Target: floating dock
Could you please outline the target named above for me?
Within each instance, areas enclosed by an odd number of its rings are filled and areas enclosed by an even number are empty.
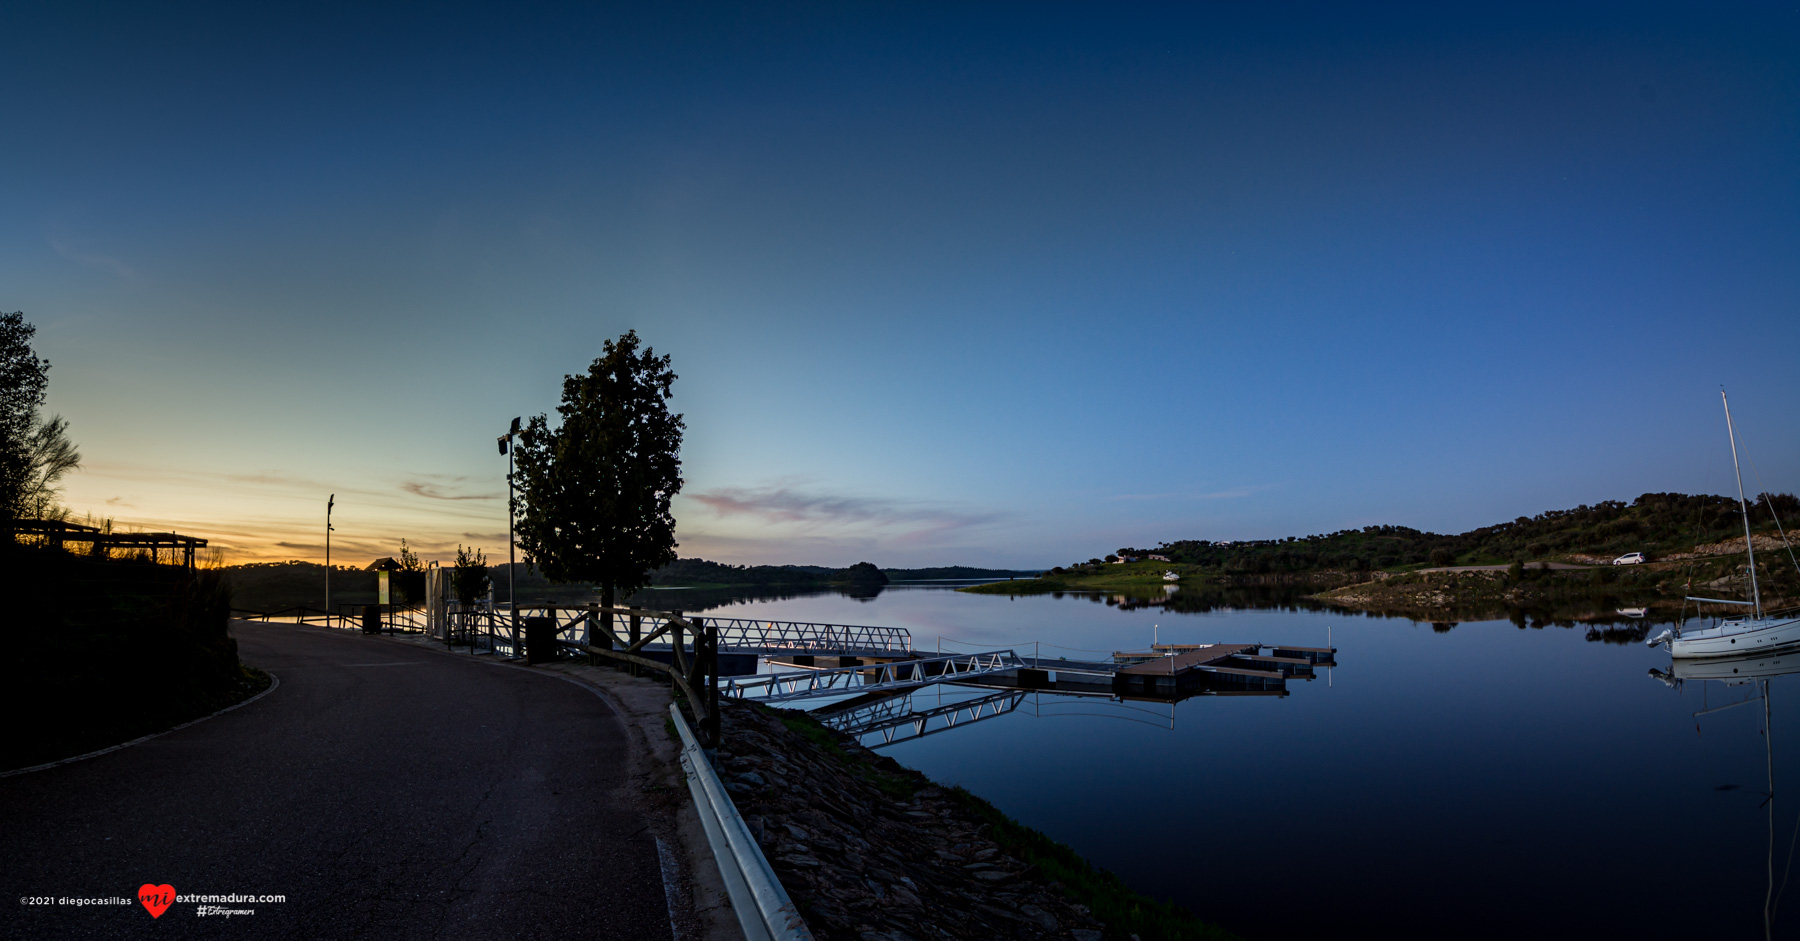
[[[1310,680],[1313,672],[1313,661],[1300,658],[1261,655],[1261,645],[1249,644],[1198,645],[1185,651],[1165,653],[1121,667],[1115,677],[1115,692],[1165,697],[1217,690],[1264,692],[1285,692],[1286,679],[1296,676]]]
[[[1206,645],[1157,645],[1149,651],[1115,652],[1112,661],[1086,661],[1057,658],[1021,657],[1021,668],[958,683],[1000,689],[1024,689],[1093,694],[1109,694],[1123,698],[1167,700],[1202,694],[1221,695],[1285,695],[1288,679],[1312,680],[1318,667],[1335,666],[1335,649],[1253,644],[1210,644]]]

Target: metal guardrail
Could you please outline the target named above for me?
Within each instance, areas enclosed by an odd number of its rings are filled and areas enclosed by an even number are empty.
[[[813,941],[813,936],[736,809],[677,704],[670,703],[671,718],[683,743],[680,761],[710,845],[746,941]]]
[[[1027,665],[1011,649],[906,660],[877,664],[762,675],[746,678],[723,678],[719,685],[721,695],[761,702],[775,702],[832,695],[858,694],[907,689],[940,682],[949,682],[1019,669]]]

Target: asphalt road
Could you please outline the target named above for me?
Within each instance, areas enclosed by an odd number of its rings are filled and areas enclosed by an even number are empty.
[[[505,668],[348,631],[234,622],[243,660],[278,675],[280,686],[254,703],[159,738],[88,760],[0,780],[0,938],[670,938],[658,848],[626,789],[624,733],[612,711],[592,691],[557,677]],[[139,886],[171,884],[179,894],[286,895],[286,901],[223,905],[255,914],[201,917],[198,904],[177,903],[155,920],[135,899]],[[30,898],[130,898],[131,905],[86,907],[21,904]]]

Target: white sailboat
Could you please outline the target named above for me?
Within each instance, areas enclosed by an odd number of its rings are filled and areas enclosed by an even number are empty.
[[[1800,616],[1769,617],[1765,613],[1757,584],[1753,542],[1735,440],[1735,433],[1725,392],[1720,390],[1728,425],[1745,534],[1751,598],[1747,600],[1728,600],[1687,596],[1689,601],[1750,607],[1748,616],[1719,620],[1706,627],[1686,627],[1679,625],[1647,641],[1650,646],[1666,646],[1673,658],[1705,658],[1741,656],[1800,645]]]

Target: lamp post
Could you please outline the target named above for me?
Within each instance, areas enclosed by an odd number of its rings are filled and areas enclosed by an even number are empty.
[[[518,615],[516,600],[515,550],[514,529],[514,514],[513,510],[514,490],[513,458],[511,445],[513,437],[519,434],[521,429],[521,418],[515,417],[511,422],[508,432],[497,439],[499,451],[508,457],[508,475],[509,499],[507,503],[509,539],[509,601],[513,660],[519,658]]]
[[[325,560],[326,564],[325,583],[325,610],[327,618],[326,623],[330,627],[331,598],[330,583],[331,566],[330,561],[330,535],[333,529],[330,520],[331,514],[335,499],[335,494],[331,494],[328,498],[325,540]]]

